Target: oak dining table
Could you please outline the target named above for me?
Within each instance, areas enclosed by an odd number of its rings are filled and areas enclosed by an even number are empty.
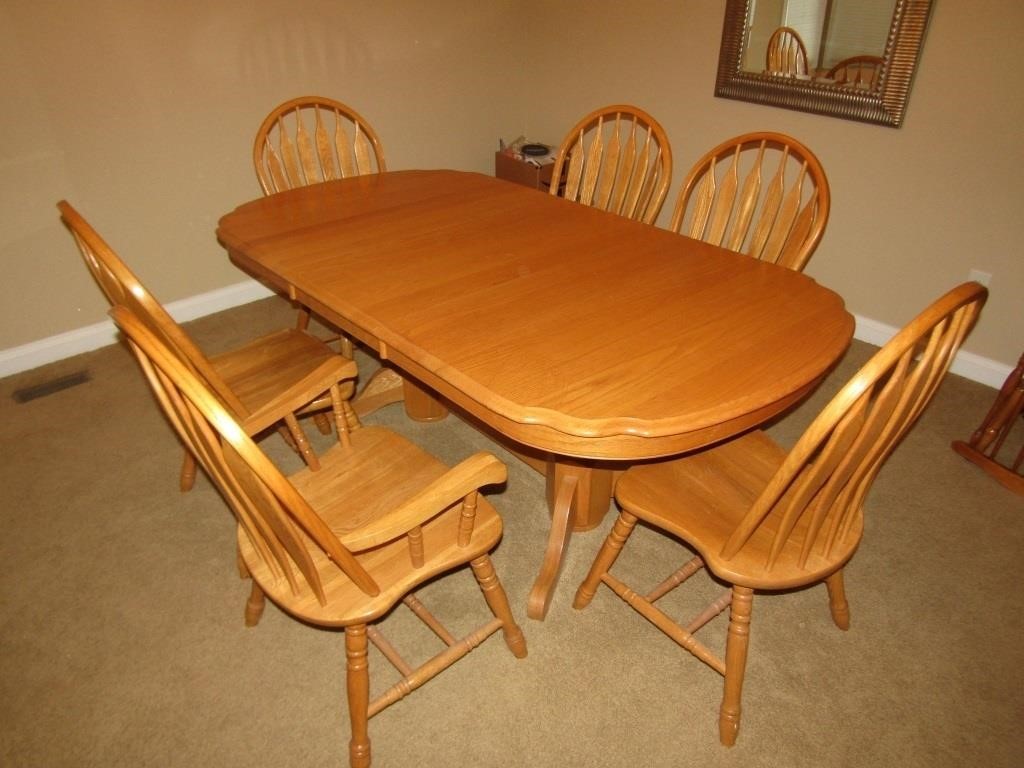
[[[608,511],[616,472],[634,463],[694,450],[730,437],[775,417],[810,393],[849,346],[855,325],[840,296],[805,275],[655,227],[481,174],[448,170],[413,170],[353,177],[297,188],[244,203],[220,218],[217,237],[237,266],[304,305],[378,355],[412,418],[442,418],[450,409],[488,433],[545,475],[552,520],[539,571],[528,600],[527,615],[541,620],[547,613],[571,531],[597,527]]]

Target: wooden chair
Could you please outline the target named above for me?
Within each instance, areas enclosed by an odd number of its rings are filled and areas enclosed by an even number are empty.
[[[671,149],[666,135],[660,124],[644,110],[628,105],[613,105],[596,110],[580,120],[566,136],[557,150],[550,189],[550,194],[650,224],[657,218],[668,191],[672,169]]]
[[[868,90],[874,90],[878,85],[883,71],[884,61],[881,57],[868,55],[860,55],[847,58],[834,65],[825,75],[825,80],[832,80],[835,84]]]
[[[206,356],[87,221],[66,200],[57,203],[62,219],[73,235],[85,263],[111,305],[128,305],[195,375],[200,376],[240,423],[248,435],[257,435],[283,422],[282,434],[313,469],[320,464],[297,420],[297,416],[317,414],[321,431],[328,432],[331,423],[321,416],[332,407],[327,393],[332,385],[339,384],[343,397],[350,398],[354,390],[351,380],[357,370],[353,361],[336,353],[323,343],[307,333],[296,329],[286,329],[254,340],[237,349],[211,357]],[[180,476],[181,491],[189,491],[194,483],[196,467],[193,455],[186,449]],[[347,400],[341,405],[352,428],[359,426],[357,418]]]
[[[863,533],[863,504],[879,469],[928,403],[988,296],[984,286],[967,282],[941,297],[890,340],[824,408],[788,454],[760,430],[681,458],[634,466],[621,475],[614,493],[622,511],[575,596],[574,608],[587,607],[602,582],[662,631],[725,678],[718,730],[722,744],[733,745],[739,728],[741,691],[748,648],[754,590],[788,590],[825,581],[833,620],[842,630],[850,626],[841,570],[857,548]],[[632,590],[609,572],[639,519],[690,546],[697,554],[651,591]],[[655,602],[703,567],[731,587],[688,624],[680,624],[658,607]],[[697,639],[694,633],[729,606],[730,614],[724,659]]]
[[[799,34],[790,27],[783,26],[776,29],[769,38],[766,53],[766,72],[773,75],[792,76],[806,76],[809,72],[806,47]]]
[[[339,442],[323,455],[321,471],[302,470],[286,479],[219,401],[144,322],[124,306],[116,306],[111,315],[129,341],[165,413],[219,487],[237,519],[240,558],[254,581],[245,612],[247,625],[258,623],[266,595],[298,620],[319,626],[344,628],[351,738],[349,748],[351,766],[370,766],[368,719],[456,662],[500,628],[514,656],[526,657],[525,641],[489,557],[502,533],[502,520],[478,489],[506,480],[506,467],[489,453],[477,453],[451,469],[405,439],[385,428],[368,426],[350,433],[338,385],[330,387]],[[454,638],[413,593],[419,585],[468,562],[494,617],[460,639]],[[444,649],[414,669],[372,625],[401,600],[443,641]],[[367,638],[400,672],[403,679],[370,701]]]
[[[1020,431],[1024,429],[1024,359],[1024,353],[1001,387],[993,404],[984,420],[968,441],[954,441],[951,446],[959,454],[978,466],[1006,487],[1019,494],[1024,495],[1024,435]],[[1003,448],[1007,446],[1007,437],[1017,428],[1017,442],[1023,444],[1015,454],[1011,451],[1003,453]]]
[[[257,132],[253,147],[253,162],[262,190],[267,194],[329,180],[386,171],[383,149],[376,132],[357,111],[338,101],[320,96],[304,96],[287,101],[274,108],[264,119]]]
[[[768,132],[742,134],[723,142],[708,152],[692,167],[682,186],[669,228],[676,232],[799,271],[803,269],[822,237],[829,216],[830,192],[827,177],[817,157],[799,141],[783,134]]]
[[[375,131],[359,113],[342,102],[319,96],[303,96],[282,103],[268,114],[258,129],[253,146],[253,162],[262,190],[268,194],[330,180],[387,171],[383,148]],[[304,331],[308,326],[310,314],[307,308],[299,307],[298,328]],[[339,334],[342,354],[352,357],[352,341]]]

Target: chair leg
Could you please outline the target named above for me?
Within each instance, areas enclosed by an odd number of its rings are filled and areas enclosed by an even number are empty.
[[[528,655],[524,636],[521,629],[514,619],[507,596],[495,571],[488,555],[483,555],[469,563],[472,569],[487,603],[495,617],[501,620],[505,642],[515,657],[524,658]]]
[[[723,745],[730,746],[735,744],[740,722],[742,689],[749,643],[750,622],[753,596],[753,590],[745,587],[733,586],[729,625],[726,645],[724,694],[720,710],[719,728],[720,740]]]
[[[347,675],[347,694],[351,727],[351,735],[349,745],[350,764],[352,768],[369,768],[371,757],[370,741],[368,734],[369,680],[366,625],[355,625],[345,628],[346,661]]]
[[[236,565],[240,579],[246,580],[252,577],[242,555],[240,547],[239,548],[236,543]]]
[[[259,623],[265,607],[265,597],[264,593],[254,579],[252,582],[250,595],[245,606],[245,626],[250,627],[256,626]]]
[[[339,350],[341,355],[350,359],[352,359],[354,355],[354,345],[351,339],[343,334],[339,334],[338,340],[339,342]]]
[[[324,435],[328,435],[331,434],[331,423],[324,412],[318,412],[313,415],[313,419],[320,433]]]
[[[308,309],[303,306],[299,306],[297,314],[297,322],[296,326],[298,330],[304,331],[308,330],[311,315]]]
[[[320,467],[319,461],[314,451],[305,435],[294,414],[285,414],[284,420],[287,430],[293,441],[297,451],[309,468],[313,471],[318,471]]]
[[[188,492],[193,488],[197,470],[197,465],[194,457],[186,448],[179,477],[179,485],[181,492]]]
[[[845,594],[843,571],[839,570],[826,579],[826,583],[830,604],[830,610],[833,620],[837,627],[843,630],[848,630],[850,623],[850,615],[848,603]]]
[[[623,509],[618,517],[600,550],[587,576],[578,589],[573,604],[574,609],[582,609],[588,606],[593,598],[601,581],[602,576],[610,570],[635,527],[637,521],[637,517]]]
[[[351,400],[346,400],[342,402],[342,408],[349,430],[353,431],[361,427],[361,423],[357,414],[352,404]]]

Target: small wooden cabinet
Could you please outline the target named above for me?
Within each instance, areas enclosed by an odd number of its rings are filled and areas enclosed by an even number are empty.
[[[495,177],[547,192],[550,186],[554,164],[550,163],[538,167],[528,162],[522,161],[504,152],[499,151],[495,153]]]

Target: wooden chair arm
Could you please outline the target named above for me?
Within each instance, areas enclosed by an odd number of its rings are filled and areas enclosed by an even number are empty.
[[[351,551],[356,552],[371,548],[398,538],[459,502],[469,494],[483,487],[504,482],[507,477],[507,469],[504,464],[488,452],[479,452],[461,462],[397,507],[374,521],[366,527],[339,537],[343,545]]]
[[[339,356],[325,361],[314,370],[245,418],[245,425],[250,434],[254,434],[276,423],[286,415],[300,411],[313,400],[326,392],[333,385],[348,379],[355,379],[358,373],[357,365],[354,361]]]

